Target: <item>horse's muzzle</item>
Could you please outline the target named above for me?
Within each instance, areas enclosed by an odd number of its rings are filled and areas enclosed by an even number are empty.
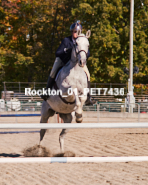
[[[79,62],[79,66],[81,67],[85,67],[83,66],[86,65],[86,60],[80,60]]]

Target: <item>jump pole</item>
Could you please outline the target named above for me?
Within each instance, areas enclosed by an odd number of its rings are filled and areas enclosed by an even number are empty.
[[[89,163],[95,163],[112,162],[148,162],[148,156],[130,156],[128,157],[36,157],[18,158],[0,158],[0,163],[48,163],[46,162],[53,163]]]
[[[0,117],[28,117],[37,116],[41,116],[41,114],[1,114]]]
[[[62,124],[56,123],[48,123],[34,124],[30,123],[26,124],[14,124],[10,123],[4,124],[0,124],[0,129],[86,129],[107,128],[148,128],[148,124],[147,122],[145,123],[141,122],[143,123],[82,123],[78,124],[74,123],[70,124],[71,123],[60,123]]]

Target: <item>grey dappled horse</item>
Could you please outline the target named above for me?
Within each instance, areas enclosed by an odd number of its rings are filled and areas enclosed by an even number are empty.
[[[64,123],[71,123],[72,121],[72,112],[74,112],[75,110],[76,122],[80,123],[83,120],[82,115],[82,109],[83,105],[87,98],[87,94],[85,93],[84,92],[84,88],[87,88],[87,77],[83,69],[84,65],[86,65],[87,55],[89,44],[88,38],[90,37],[90,31],[91,30],[87,31],[86,36],[79,31],[78,33],[78,37],[76,40],[76,45],[73,47],[70,61],[62,68],[56,80],[56,85],[53,86],[53,89],[57,90],[58,89],[62,90],[62,96],[57,95],[53,96],[51,94],[47,101],[43,101],[41,112],[41,119],[40,123],[47,123],[49,117],[53,116],[56,112],[58,112],[60,117],[63,119]],[[64,137],[67,133],[67,129],[63,129],[61,133],[60,134],[59,139],[61,151],[64,152]],[[46,131],[46,129],[41,129],[40,134],[40,141],[42,140]],[[71,92],[71,95],[68,95],[68,90],[69,88],[73,89],[73,92],[69,91],[69,93]],[[66,97],[61,97],[63,96],[68,96]]]

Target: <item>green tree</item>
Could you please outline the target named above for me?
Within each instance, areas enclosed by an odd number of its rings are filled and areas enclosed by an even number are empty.
[[[129,38],[130,26],[130,1],[124,0],[114,1],[116,0],[87,0],[83,1],[79,0],[76,8],[72,10],[73,15],[79,15],[79,17],[85,25],[85,29],[91,29],[92,33],[90,40],[90,46],[91,56],[88,61],[88,65],[91,72],[91,82],[118,82],[122,83],[127,81],[128,76],[122,72],[124,67],[129,67]],[[147,62],[148,58],[147,45],[147,9],[148,1],[137,0],[135,1],[134,30],[134,65],[137,65],[139,67],[140,71],[138,75],[134,75],[134,80],[138,82],[143,82],[145,74],[147,74]]]

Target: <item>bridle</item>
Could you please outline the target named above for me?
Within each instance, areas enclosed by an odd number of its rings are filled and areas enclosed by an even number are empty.
[[[87,58],[87,54],[85,50],[81,50],[77,52],[76,49],[76,44],[74,44],[75,51],[76,55],[76,63],[78,60],[78,56],[80,53],[81,52],[85,52],[86,56],[86,60]],[[85,37],[83,36],[78,36],[81,37]]]

